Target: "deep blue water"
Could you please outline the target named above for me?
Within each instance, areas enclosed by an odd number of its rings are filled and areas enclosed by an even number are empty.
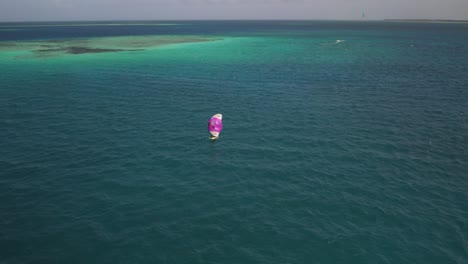
[[[347,22],[337,21],[168,21],[166,26],[142,25],[111,21],[118,25],[47,23],[0,24],[0,263],[438,263],[468,263],[468,24],[456,23]],[[22,48],[32,41],[68,40],[89,41],[96,37],[143,36],[215,36],[215,41],[161,46],[136,52],[116,52],[42,57]],[[218,142],[209,141],[206,126],[209,117],[218,112],[223,113],[224,129]]]

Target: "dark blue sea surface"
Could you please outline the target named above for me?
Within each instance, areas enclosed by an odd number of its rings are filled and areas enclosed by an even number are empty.
[[[468,264],[468,23],[361,22],[331,21],[126,21],[120,22],[2,23],[0,30],[0,263],[353,263]],[[215,113],[223,113],[224,128],[218,141],[209,141],[207,120]]]

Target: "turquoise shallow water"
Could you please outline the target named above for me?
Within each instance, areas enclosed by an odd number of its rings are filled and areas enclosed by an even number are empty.
[[[197,22],[168,23],[164,26],[116,23],[65,26],[22,24],[3,24],[0,32],[0,237],[0,263],[468,263],[468,43],[468,24],[291,21]],[[218,142],[210,142],[206,128],[207,120],[216,112],[223,113],[224,129]]]

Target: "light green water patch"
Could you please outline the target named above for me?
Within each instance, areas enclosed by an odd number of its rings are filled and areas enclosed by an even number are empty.
[[[199,36],[127,36],[123,37],[88,38],[82,39],[61,39],[34,41],[10,41],[0,42],[0,54],[5,53],[9,53],[14,54],[19,51],[27,53],[19,57],[15,57],[16,59],[53,57],[69,55],[75,55],[95,53],[130,52],[139,52],[156,48],[164,45],[201,42],[210,42],[218,39],[218,38]]]
[[[176,45],[164,46],[159,49],[160,57],[166,57],[168,62],[180,60],[208,61],[211,63],[224,63],[269,64],[275,64],[286,66],[293,61],[297,64],[297,62],[320,64],[318,63],[348,63],[372,53],[377,54],[380,50],[376,47],[372,47],[372,50],[366,50],[369,46],[369,42],[360,39],[340,38],[340,36],[323,38],[323,37],[298,38],[294,37],[281,37],[261,36],[259,37],[223,37],[222,41],[203,44],[197,43],[192,43],[181,48]]]
[[[304,37],[286,36],[280,37],[254,36],[244,37],[222,36],[213,37],[199,36],[148,36],[114,37],[67,40],[53,40],[30,42],[0,42],[0,56],[8,60],[3,63],[14,60],[15,64],[22,63],[58,65],[62,63],[80,65],[84,67],[92,66],[105,67],[122,64],[154,66],[159,65],[179,67],[186,65],[195,65],[214,71],[218,68],[233,67],[237,65],[244,65],[254,70],[271,68],[282,69],[286,73],[294,74],[298,68],[312,72],[320,68],[350,67],[355,63],[370,60],[381,59],[398,58],[400,50],[366,38],[338,36],[325,37]]]

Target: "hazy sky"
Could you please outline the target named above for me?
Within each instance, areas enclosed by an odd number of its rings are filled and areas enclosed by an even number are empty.
[[[152,19],[157,20],[176,19],[361,19],[362,12],[365,12],[367,19],[404,18],[453,19],[468,19],[468,0],[0,0],[0,21],[43,21],[66,20],[137,20]]]

